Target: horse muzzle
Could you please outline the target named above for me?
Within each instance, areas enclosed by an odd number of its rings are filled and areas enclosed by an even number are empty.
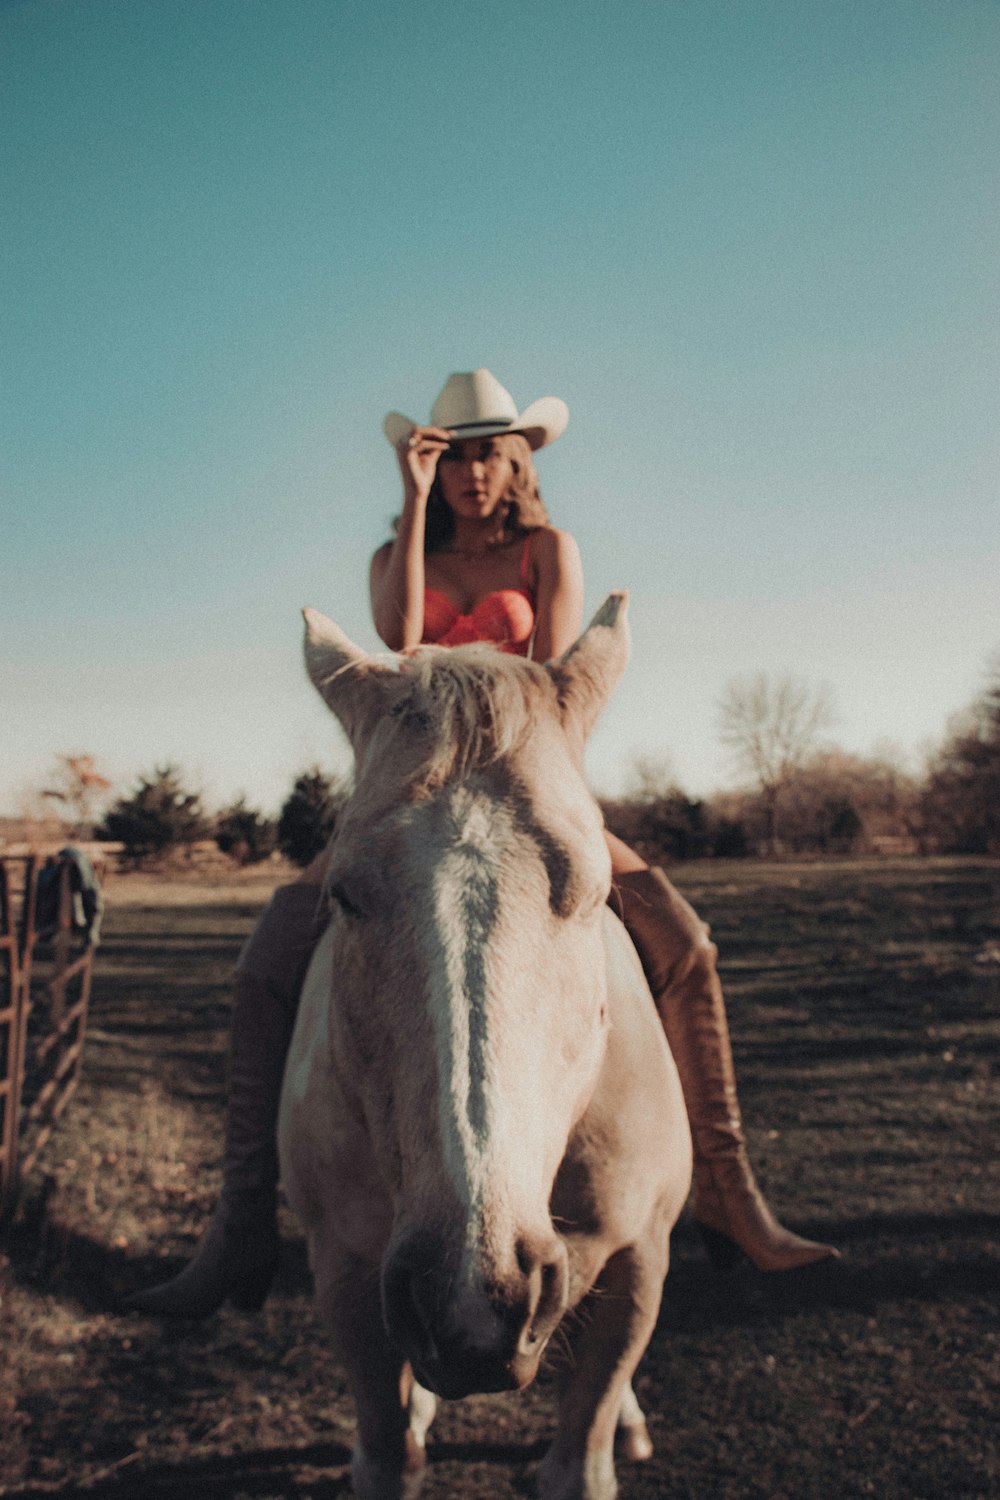
[[[548,1236],[520,1237],[502,1274],[496,1267],[476,1266],[466,1254],[457,1256],[434,1236],[418,1236],[407,1241],[387,1258],[382,1277],[383,1314],[390,1339],[409,1361],[419,1382],[446,1400],[468,1395],[524,1388],[534,1379],[544,1350],[566,1307],[568,1276],[565,1246],[554,1233]]]

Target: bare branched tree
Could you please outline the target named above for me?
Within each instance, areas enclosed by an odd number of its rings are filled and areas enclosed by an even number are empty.
[[[62,803],[69,814],[75,836],[87,836],[91,831],[97,811],[111,790],[112,783],[97,770],[95,758],[88,754],[61,754],[56,757],[56,766],[51,785],[43,789],[42,795],[49,800]]]
[[[761,794],[765,818],[765,839],[770,852],[775,849],[778,801],[783,788],[794,778],[815,748],[818,736],[835,721],[829,686],[815,686],[786,674],[772,681],[766,673],[760,671],[752,676],[730,680],[719,703],[719,733],[738,770],[752,778]]]

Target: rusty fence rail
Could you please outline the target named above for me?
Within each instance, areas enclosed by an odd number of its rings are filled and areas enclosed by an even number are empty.
[[[32,1169],[78,1081],[87,1023],[94,948],[76,910],[72,864],[60,859],[43,922],[39,912],[40,877],[45,866],[38,856],[0,858],[0,1222],[12,1210],[20,1181]]]

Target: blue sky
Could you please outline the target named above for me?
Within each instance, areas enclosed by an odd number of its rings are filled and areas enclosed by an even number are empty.
[[[590,608],[622,584],[633,594],[634,661],[591,745],[591,778],[601,791],[626,784],[636,756],[666,760],[692,793],[727,784],[715,709],[727,679],[759,669],[830,683],[840,712],[833,738],[861,754],[888,740],[913,758],[977,692],[1000,639],[1000,508],[997,503],[1000,94],[1000,10],[991,2],[752,0],[602,4],[355,3],[351,0],[8,0],[0,5],[0,418],[5,437],[0,454],[0,812],[46,781],[56,752],[90,751],[120,786],[172,759],[215,806],[240,793],[274,808],[305,764],[346,765],[342,739],[301,672],[299,606],[314,603],[371,648],[366,562],[399,505],[398,482],[380,422],[390,407],[423,419],[449,372],[487,364],[523,404],[549,393],[569,402],[571,427],[538,464],[551,517],[580,540]]]

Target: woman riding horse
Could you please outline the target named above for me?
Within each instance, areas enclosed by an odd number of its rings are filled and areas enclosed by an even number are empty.
[[[549,525],[531,454],[562,435],[569,409],[557,398],[541,398],[519,413],[513,399],[488,370],[451,375],[434,405],[427,427],[394,412],[385,419],[385,433],[395,448],[403,481],[403,506],[393,539],[375,553],[370,568],[374,623],[385,645],[396,652],[481,641],[543,662],[559,656],[578,638],[582,620],[583,582],[578,550],[572,535]],[[323,884],[329,856],[323,854],[291,885],[277,889],[239,959],[232,1025],[229,1115],[221,1202],[192,1260],[175,1278],[130,1298],[132,1308],[158,1315],[195,1318],[207,1315],[228,1298],[239,1307],[258,1308],[267,1294],[278,1261],[276,1122],[284,1065],[306,969],[325,920]],[[762,1272],[787,1272],[838,1254],[834,1248],[799,1237],[777,1222],[755,1182],[743,1133],[725,1007],[709,930],[665,876],[608,831],[613,877],[609,900],[636,946],[682,1082],[695,1152],[693,1213],[712,1259],[724,1266],[742,1253]]]

